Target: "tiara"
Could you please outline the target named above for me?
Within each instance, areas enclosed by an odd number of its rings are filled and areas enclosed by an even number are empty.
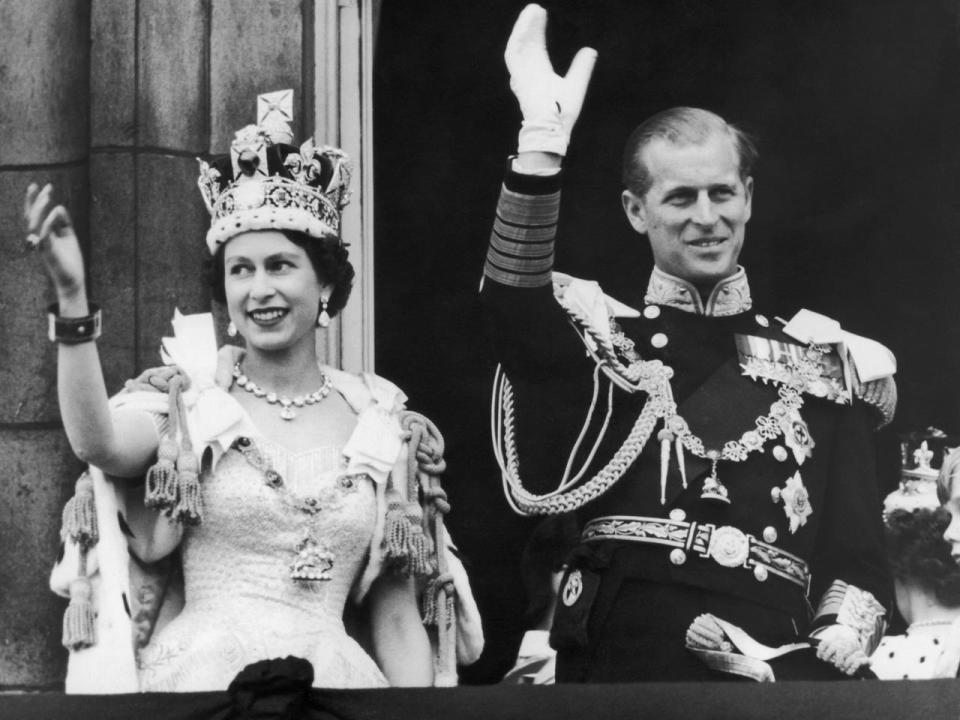
[[[206,237],[207,246],[212,255],[219,246],[241,232],[268,229],[299,231],[316,238],[339,238],[341,214],[350,197],[349,186],[352,170],[349,158],[342,150],[329,146],[315,146],[311,138],[298,147],[292,145],[291,131],[293,90],[285,90],[258,96],[258,122],[236,131],[229,155],[212,159],[208,162],[198,158],[200,169],[198,185],[211,218],[211,225]]]

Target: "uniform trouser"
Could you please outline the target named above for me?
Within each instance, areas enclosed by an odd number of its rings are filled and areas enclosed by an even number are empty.
[[[744,678],[711,670],[703,661],[685,647],[686,630],[697,614],[711,613],[744,629],[757,641],[773,646],[799,641],[796,623],[789,614],[735,597],[685,585],[668,584],[635,578],[605,578],[600,570],[595,596],[590,597],[590,582],[585,583],[587,608],[567,607],[560,601],[555,618],[553,640],[559,650],[557,660],[557,682],[604,682],[740,680]],[[771,663],[778,680],[797,679],[815,680],[842,679],[846,677],[829,665],[817,659],[811,649],[787,655]],[[576,614],[585,610],[581,632],[575,640],[569,631],[578,621]]]

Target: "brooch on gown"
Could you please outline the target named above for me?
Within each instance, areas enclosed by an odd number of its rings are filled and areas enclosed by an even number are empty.
[[[295,556],[289,567],[290,577],[297,582],[310,583],[332,579],[331,573],[336,557],[318,537],[318,521],[320,513],[333,502],[334,498],[322,495],[310,496],[298,496],[286,486],[282,477],[273,467],[268,457],[259,450],[250,438],[238,437],[231,446],[239,451],[250,465],[262,473],[264,484],[275,491],[287,506],[302,513],[305,519],[300,541],[291,549]],[[354,476],[343,475],[338,478],[335,492],[352,491],[355,487]]]
[[[308,530],[301,541],[296,547],[298,553],[290,567],[290,575],[295,580],[302,581],[331,580],[330,572],[333,568],[334,560],[334,554],[318,544],[312,533],[312,530]]]

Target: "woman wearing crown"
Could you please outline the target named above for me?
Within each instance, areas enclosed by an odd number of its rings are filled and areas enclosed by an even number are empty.
[[[427,419],[404,410],[405,396],[396,386],[372,374],[353,375],[319,364],[315,336],[346,303],[354,274],[339,236],[340,214],[348,196],[349,163],[339,149],[292,146],[286,123],[264,123],[239,130],[228,157],[201,164],[200,189],[213,218],[207,239],[211,290],[230,315],[228,333],[243,338],[244,350],[216,351],[211,315],[174,316],[175,337],[164,339],[165,367],[149,371],[108,400],[95,342],[100,332],[100,310],[87,299],[80,248],[67,209],[52,202],[52,187],[29,186],[25,206],[29,242],[37,248],[60,302],[50,312],[51,339],[58,343],[58,394],[64,426],[75,453],[90,464],[64,514],[65,553],[53,571],[52,586],[71,598],[64,620],[64,643],[71,649],[67,692],[192,691],[223,689],[249,663],[283,656],[305,657],[313,666],[315,687],[452,684],[455,662],[475,660],[479,647],[475,610],[460,566],[443,540],[442,515],[448,508],[436,477],[442,470],[442,439]],[[362,646],[344,628],[353,608],[360,609]],[[455,607],[461,613],[459,659],[454,653]]]

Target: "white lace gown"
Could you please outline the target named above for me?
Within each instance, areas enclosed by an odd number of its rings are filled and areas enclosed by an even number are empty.
[[[351,588],[364,566],[378,511],[373,483],[367,476],[344,476],[341,448],[328,446],[295,453],[259,438],[252,438],[252,446],[260,450],[281,478],[272,484],[262,468],[255,467],[237,448],[226,451],[213,473],[205,472],[201,481],[205,513],[202,524],[186,529],[182,545],[185,593],[185,610],[151,639],[138,658],[143,691],[191,691],[224,690],[242,668],[258,660],[295,655],[313,663],[316,687],[383,687],[388,683],[373,660],[345,631],[342,616]],[[306,537],[311,539],[313,548],[331,563],[322,580],[296,580],[290,570]]]

